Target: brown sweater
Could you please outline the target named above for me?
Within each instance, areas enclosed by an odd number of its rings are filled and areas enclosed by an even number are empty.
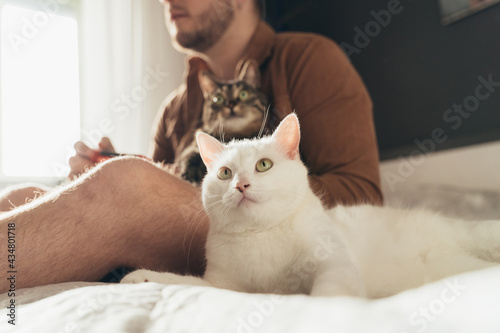
[[[310,182],[313,189],[320,197],[326,206],[331,207],[336,204],[383,203],[380,189],[378,164],[379,160],[374,129],[371,100],[361,79],[341,50],[333,41],[318,35],[302,33],[276,33],[266,23],[261,22],[241,62],[251,58],[258,60],[262,74],[262,90],[270,98],[276,119],[280,120],[293,111],[297,113],[301,125],[302,139],[300,148],[303,161],[310,170]],[[189,61],[185,83],[169,97],[155,137],[154,160],[172,164],[176,157],[194,138],[194,133],[200,122],[202,110],[203,98],[198,81],[198,71],[208,66],[201,58],[191,57]]]

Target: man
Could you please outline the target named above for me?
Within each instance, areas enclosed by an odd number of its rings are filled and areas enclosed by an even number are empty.
[[[164,0],[165,17],[174,44],[191,55],[186,81],[167,103],[155,139],[154,160],[172,164],[176,155],[191,141],[201,113],[202,96],[197,79],[197,72],[204,67],[223,79],[232,79],[236,69],[248,58],[257,59],[262,72],[262,89],[270,97],[277,117],[281,118],[295,109],[301,122],[302,133],[301,154],[311,171],[310,183],[328,207],[339,203],[354,204],[360,202],[382,203],[378,175],[378,159],[371,110],[371,102],[361,80],[339,48],[332,41],[310,34],[289,34],[277,35],[260,19],[260,0]],[[147,161],[137,158],[116,158],[99,165],[63,188],[48,193],[41,198],[0,216],[2,252],[7,250],[7,228],[12,225],[15,229],[16,251],[17,288],[76,280],[95,281],[117,267],[146,268],[154,270],[198,274],[203,273],[204,245],[209,224],[201,206],[200,190],[169,174]],[[78,143],[76,156],[71,160],[72,172],[78,174],[89,163],[87,146]],[[9,271],[7,260],[1,260],[0,268],[3,273]],[[8,289],[6,280],[0,282],[1,293]],[[111,148],[110,143],[103,140],[102,148]]]

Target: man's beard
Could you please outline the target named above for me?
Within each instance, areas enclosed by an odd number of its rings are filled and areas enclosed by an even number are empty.
[[[232,21],[234,17],[234,8],[232,7],[231,0],[222,0],[215,2],[215,4],[197,18],[197,21],[201,23],[201,28],[193,32],[178,32],[176,38],[176,42],[183,48],[201,52],[205,51],[213,46],[221,37],[225,32]]]

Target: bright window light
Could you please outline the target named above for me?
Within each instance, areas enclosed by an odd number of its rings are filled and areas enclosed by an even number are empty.
[[[0,136],[2,148],[1,165],[3,175],[15,177],[60,177],[72,146],[80,137],[79,73],[78,68],[78,33],[76,20],[62,15],[56,15],[12,5],[7,5],[2,8],[1,23],[0,83],[1,87],[0,96],[1,119]]]

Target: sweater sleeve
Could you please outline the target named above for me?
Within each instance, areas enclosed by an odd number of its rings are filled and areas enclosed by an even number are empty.
[[[381,204],[383,199],[380,188],[379,169],[379,159],[372,113],[372,102],[361,78],[341,50],[334,42],[322,37],[317,37],[310,40],[296,57],[286,65],[290,74],[289,87],[292,105],[299,117],[302,133],[301,150],[302,156],[310,171],[310,185],[328,208],[340,203],[348,205],[364,203]]]
[[[167,97],[160,108],[157,120],[157,127],[154,136],[154,140],[152,148],[153,154],[152,152],[153,162],[173,163],[175,159],[176,149],[179,140],[178,137],[178,133],[181,119],[179,116],[182,106],[182,102],[185,97],[185,91],[182,86]]]

